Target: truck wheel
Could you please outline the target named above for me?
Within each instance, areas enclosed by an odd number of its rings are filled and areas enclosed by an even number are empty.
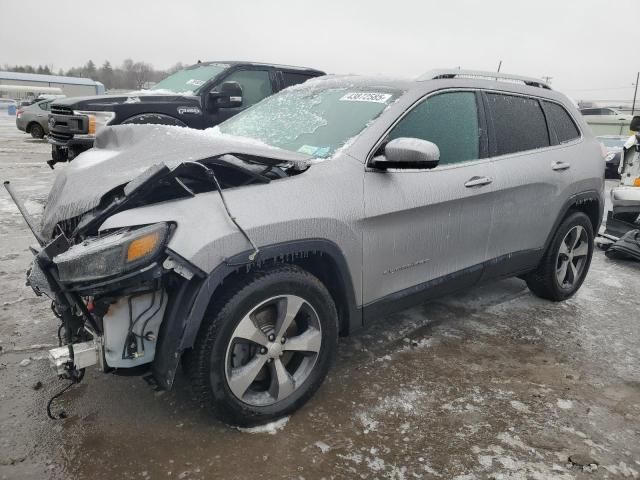
[[[54,164],[60,162],[66,162],[68,159],[68,150],[66,149],[61,148],[57,146],[53,145],[52,148],[52,163]]]
[[[224,422],[244,426],[262,424],[290,413],[302,406],[321,385],[332,363],[336,351],[338,332],[336,307],[328,291],[316,277],[295,266],[288,265],[254,273],[221,296],[208,310],[194,348],[185,359],[187,370],[192,380],[196,394],[201,403],[212,408],[214,415]]]
[[[32,123],[29,129],[29,132],[33,138],[40,139],[44,138],[44,130],[40,124],[36,123]]]
[[[594,236],[592,224],[586,214],[582,212],[573,212],[559,226],[547,251],[541,261],[537,269],[526,277],[526,281],[529,288],[534,294],[542,298],[554,301],[562,301],[574,295],[582,284],[587,274],[591,262],[594,245]]]

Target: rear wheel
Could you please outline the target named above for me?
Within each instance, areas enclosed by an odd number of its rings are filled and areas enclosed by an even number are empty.
[[[34,123],[30,126],[29,131],[32,137],[38,139],[42,139],[44,136],[44,130],[41,125],[37,123]]]
[[[539,297],[555,301],[565,300],[575,294],[582,284],[588,271],[593,253],[594,241],[593,227],[587,215],[582,212],[573,212],[559,226],[548,249],[536,270],[526,277],[527,284],[531,291]]]
[[[292,412],[304,404],[320,386],[330,368],[337,345],[337,315],[335,306],[328,291],[316,277],[295,266],[283,266],[254,274],[226,292],[210,309],[193,350],[186,358],[187,368],[201,402],[211,407],[215,415],[225,422],[246,426],[264,423]]]

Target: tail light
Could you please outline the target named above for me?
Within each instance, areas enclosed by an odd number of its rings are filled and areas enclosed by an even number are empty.
[[[23,111],[24,110],[21,109],[17,110],[16,114],[17,118],[20,118],[23,113]]]

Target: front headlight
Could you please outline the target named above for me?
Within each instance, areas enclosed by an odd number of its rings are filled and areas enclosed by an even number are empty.
[[[135,229],[122,231],[101,237],[84,241],[80,244],[75,245],[65,252],[55,257],[54,262],[57,267],[60,280],[64,283],[72,283],[92,281],[119,275],[151,262],[159,254],[166,243],[169,232],[169,227],[165,222]]]
[[[608,154],[607,155],[605,159],[607,162],[611,161],[615,158],[616,154],[617,153],[613,152]]]
[[[74,115],[87,115],[89,123],[88,130],[88,135],[94,135],[102,128],[108,125],[115,117],[115,113],[107,111],[73,111]]]

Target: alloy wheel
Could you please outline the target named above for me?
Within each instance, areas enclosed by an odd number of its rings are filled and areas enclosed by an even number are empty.
[[[320,352],[322,341],[322,334],[320,320],[314,308],[304,299],[295,295],[281,295],[268,299],[251,309],[236,326],[228,345],[225,358],[225,369],[227,384],[236,397],[247,404],[255,406],[268,406],[281,401],[292,395],[305,381],[313,370]]]
[[[589,241],[587,232],[584,227],[577,225],[568,231],[560,244],[556,264],[556,276],[559,286],[564,289],[571,289],[578,282],[582,275],[588,258],[589,248]]]

